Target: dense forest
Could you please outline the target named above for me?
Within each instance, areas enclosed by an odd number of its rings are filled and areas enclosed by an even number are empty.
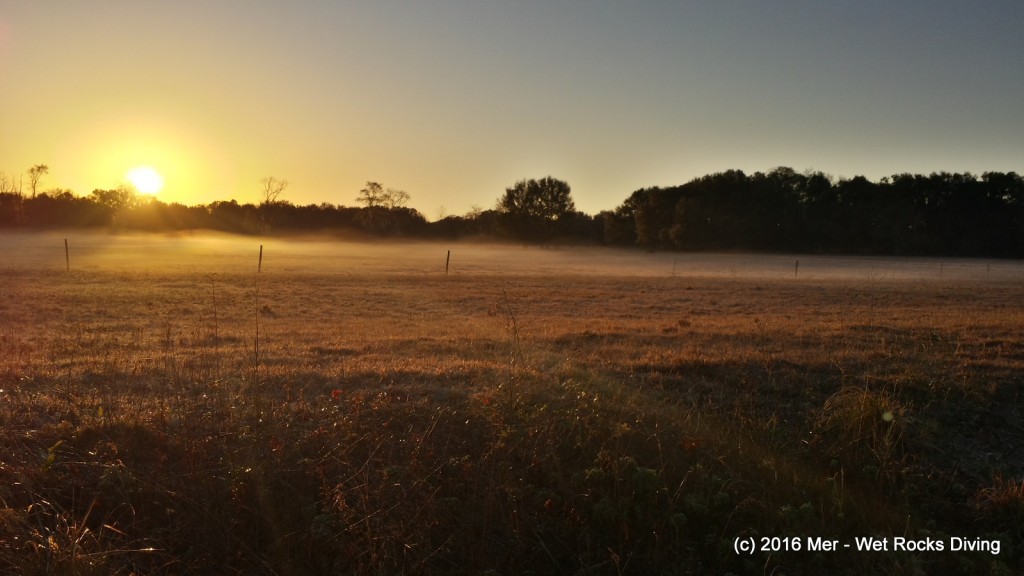
[[[356,200],[361,206],[325,204],[295,205],[278,197],[283,189],[269,190],[260,204],[221,201],[197,206],[161,202],[126,188],[95,190],[86,197],[65,190],[50,190],[32,194],[9,188],[0,192],[0,229],[91,227],[154,231],[205,229],[247,234],[280,234],[292,232],[330,231],[366,237],[511,240],[529,243],[579,243],[690,251],[740,250],[891,255],[922,255],[1024,257],[1024,178],[1015,173],[987,172],[978,177],[968,173],[898,174],[873,183],[862,176],[837,180],[819,172],[799,173],[788,167],[751,174],[733,170],[701,177],[679,186],[636,190],[618,208],[591,216],[575,209],[568,183],[550,177],[517,182],[498,198],[494,208],[428,221],[421,213],[404,205],[410,196],[369,181]]]
[[[902,174],[872,182],[863,177],[835,181],[822,173],[798,173],[788,168],[748,175],[738,170],[701,177],[679,187],[639,189],[612,213],[602,214],[604,243],[685,250],[746,250],[826,253],[1024,257],[1024,179],[1016,173],[987,172],[978,178],[970,174],[933,173],[929,176]]]

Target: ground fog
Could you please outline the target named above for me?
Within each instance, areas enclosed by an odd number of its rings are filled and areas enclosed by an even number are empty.
[[[474,275],[593,275],[659,277],[689,277],[843,280],[899,280],[1024,281],[1024,263],[1011,260],[714,253],[651,253],[638,250],[583,247],[542,247],[501,244],[392,242],[353,242],[310,235],[288,239],[249,237],[202,232],[173,234],[89,233],[75,231],[66,233],[0,234],[3,267],[38,270],[60,270],[70,266],[77,270],[161,271],[168,272],[251,271],[257,267],[261,248],[266,271],[353,274]]]

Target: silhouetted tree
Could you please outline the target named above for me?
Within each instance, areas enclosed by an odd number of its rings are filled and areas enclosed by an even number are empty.
[[[383,200],[383,206],[388,209],[395,209],[404,208],[411,196],[405,191],[388,188],[385,192]]]
[[[372,234],[394,234],[403,235],[408,234],[411,230],[425,228],[426,220],[418,211],[404,207],[411,197],[407,192],[390,188],[385,189],[380,183],[368,181],[357,197],[357,202],[365,206],[360,216],[360,223],[363,230]]]
[[[272,223],[281,230],[352,229],[379,235],[456,238],[504,235],[528,241],[550,242],[557,239],[685,250],[787,250],[807,252],[1024,257],[1024,180],[1016,173],[985,172],[980,178],[969,173],[897,174],[874,183],[861,176],[837,181],[819,172],[799,173],[785,166],[748,175],[736,170],[707,175],[678,186],[638,189],[613,211],[605,211],[593,217],[575,210],[568,184],[553,178],[520,181],[507,189],[493,210],[474,209],[464,216],[450,216],[429,224],[418,211],[405,207],[410,195],[369,181],[357,199],[363,208],[326,204],[298,206],[279,199],[288,182],[271,177],[261,180],[263,198],[259,206],[228,201],[190,207],[142,197],[129,187],[95,191],[83,198],[63,189],[39,192],[39,178],[47,172],[41,163],[29,171],[32,196],[22,195],[20,180],[0,172],[0,228],[115,225],[150,230],[208,228],[241,233],[258,233]]]
[[[405,207],[411,195],[404,191],[391,188],[385,189],[380,183],[368,181],[357,197],[357,202],[362,204],[368,208],[374,208],[395,209]]]
[[[138,204],[140,200],[138,194],[132,189],[126,186],[120,186],[115,189],[94,189],[90,195],[90,198],[99,205],[114,211],[126,208],[130,208]]]
[[[376,182],[368,181],[363,189],[361,189],[357,197],[357,202],[369,208],[379,207],[383,205],[384,190],[381,184]]]
[[[635,191],[621,208],[623,213],[633,214],[636,244],[650,250],[663,247],[669,247],[669,235],[675,227],[678,234],[683,218],[682,207],[678,210],[680,214],[675,214],[682,190],[675,188],[665,189],[658,187]],[[683,239],[677,239],[675,243],[681,248],[684,244]],[[687,217],[697,212],[685,212]]]
[[[272,204],[276,202],[289,184],[288,180],[278,179],[272,176],[261,178],[260,182],[262,187],[261,192],[261,205],[266,204]]]
[[[19,195],[8,192],[0,192],[0,226],[7,227],[11,227],[19,225],[22,212],[22,199]]]
[[[132,188],[125,186],[120,186],[115,189],[95,189],[88,198],[98,206],[101,223],[105,225],[120,225],[119,215],[139,205],[141,201],[140,197]]]
[[[644,189],[633,193],[620,207],[601,215],[606,242],[616,244],[634,243],[648,248],[773,250],[877,254],[1024,255],[1024,185],[1017,174],[987,173],[980,179],[970,174],[935,173],[928,176],[901,174],[874,183],[861,176],[836,182],[821,172],[798,173],[782,166],[770,172],[747,175],[737,170],[704,176],[677,187]]]
[[[1004,173],[987,172],[982,175],[985,193],[986,211],[985,222],[983,227],[986,232],[986,242],[983,250],[986,255],[1003,256],[1019,256],[1024,254],[1024,178],[1014,172]]]
[[[49,172],[49,167],[44,164],[38,164],[31,167],[28,172],[29,173],[31,196],[35,197],[37,193],[37,188],[42,176]]]
[[[36,197],[25,200],[25,213],[28,224],[40,227],[100,226],[109,223],[109,209],[98,204],[91,198],[76,197],[70,190],[51,190],[47,192],[39,193]]]
[[[500,227],[499,220],[499,213],[494,210],[485,210],[475,205],[469,212],[462,216],[448,216],[425,226],[426,233],[433,237],[450,239],[463,238],[478,238],[496,236]]]
[[[637,212],[646,201],[647,190],[637,190],[618,207],[613,211],[599,214],[604,227],[604,239],[607,244],[618,245],[632,245],[638,243],[637,222]]]
[[[277,217],[279,213],[286,209],[288,203],[279,199],[282,194],[289,184],[287,180],[277,178],[270,176],[260,180],[261,186],[261,202],[258,207],[258,213],[260,225],[260,231],[265,232],[270,230],[277,222]]]
[[[21,180],[19,177],[16,181],[13,177],[8,176],[5,172],[0,171],[0,194],[11,194],[19,196],[21,195]]]
[[[498,210],[502,215],[503,226],[514,236],[522,240],[547,242],[561,232],[565,232],[569,217],[576,210],[571,195],[571,189],[568,183],[548,176],[539,180],[522,180],[507,188],[504,195],[498,200]]]
[[[799,221],[798,244],[803,251],[818,253],[832,249],[841,220],[836,193],[831,177],[819,172],[807,173],[802,188],[799,192]]]

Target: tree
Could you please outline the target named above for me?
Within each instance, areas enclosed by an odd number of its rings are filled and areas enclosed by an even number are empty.
[[[377,182],[368,181],[357,197],[357,202],[365,206],[358,218],[364,230],[374,234],[398,234],[403,233],[404,229],[417,226],[422,217],[417,211],[404,207],[410,197],[407,192],[390,188],[385,189],[383,185]]]
[[[262,200],[257,208],[259,221],[259,227],[261,232],[266,232],[275,224],[276,214],[286,207],[288,203],[283,201],[279,201],[280,196],[290,183],[286,180],[276,178],[271,175],[260,180],[262,187],[261,194]]]
[[[290,183],[286,180],[280,179],[270,176],[260,180],[262,187],[262,200],[261,205],[269,205],[275,203]]]
[[[368,208],[382,208],[390,210],[403,208],[410,198],[410,196],[407,192],[390,188],[385,189],[380,183],[368,181],[357,197],[357,202],[363,204]]]
[[[380,207],[382,204],[384,193],[383,187],[380,183],[368,181],[365,188],[361,189],[356,201],[363,204],[368,208]]]
[[[385,208],[392,209],[404,208],[410,197],[410,195],[405,191],[388,188],[385,192],[383,200]]]
[[[93,190],[90,197],[95,203],[108,209],[114,211],[137,206],[139,202],[139,196],[134,190],[126,186],[119,186],[118,188],[109,190],[97,189]]]
[[[5,172],[0,172],[0,194],[9,194],[17,196],[21,196],[21,183],[20,176],[17,181],[12,177],[8,177]]]
[[[548,176],[539,180],[522,180],[507,188],[503,197],[499,199],[497,207],[502,216],[503,223],[512,234],[524,240],[548,241],[560,232],[568,218],[576,210],[571,195],[571,187],[565,182]]]
[[[48,166],[44,164],[39,164],[31,167],[28,172],[29,172],[31,194],[32,198],[36,197],[38,184],[43,175],[47,174],[49,170]]]

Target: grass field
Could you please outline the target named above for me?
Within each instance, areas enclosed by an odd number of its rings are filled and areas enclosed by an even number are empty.
[[[462,245],[364,244],[202,236],[69,235],[69,271],[61,234],[0,235],[0,574],[857,574],[1012,574],[1024,571],[1024,267],[1019,262],[674,254]],[[886,551],[857,551],[856,538],[884,538]],[[808,550],[819,538],[838,541],[838,550]],[[755,543],[754,553],[737,552],[737,541]],[[899,550],[908,547],[939,544],[944,550]]]

